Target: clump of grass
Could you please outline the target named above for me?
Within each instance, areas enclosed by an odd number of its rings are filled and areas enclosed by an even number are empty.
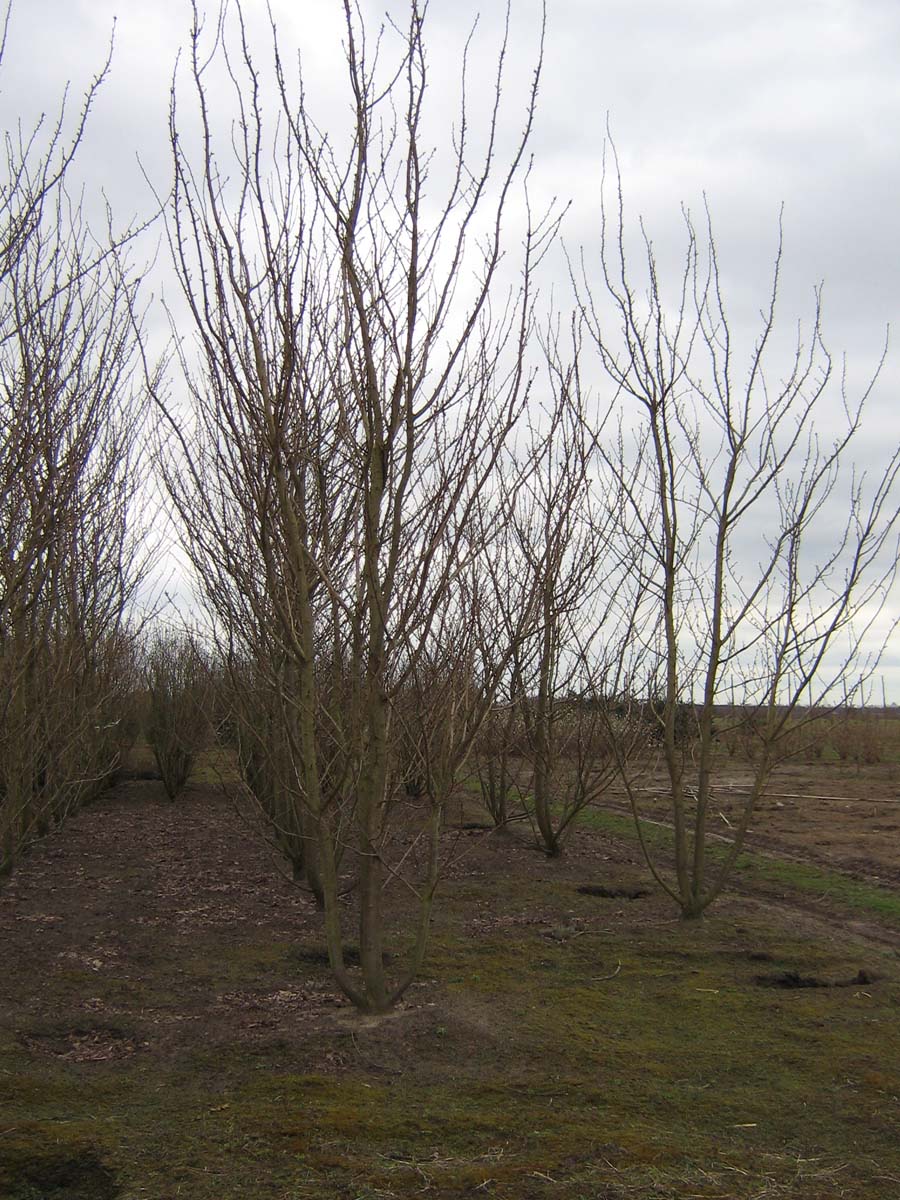
[[[757,878],[780,884],[798,892],[824,897],[848,908],[876,915],[893,923],[900,924],[900,895],[887,889],[832,871],[808,864],[798,863],[746,853],[738,859],[737,867],[741,871],[754,874]]]

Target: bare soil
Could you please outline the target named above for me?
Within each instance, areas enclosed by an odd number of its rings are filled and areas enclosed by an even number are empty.
[[[892,762],[870,765],[860,769],[838,763],[788,763],[777,769],[751,819],[746,848],[823,865],[869,881],[900,887],[900,764]],[[749,766],[723,761],[717,775],[716,802],[710,815],[709,829],[727,841],[747,796],[752,778]],[[662,772],[650,770],[641,790],[641,812],[654,819],[667,820],[669,809]],[[609,799],[624,808],[624,795],[614,792]]]
[[[834,764],[812,767],[801,764],[782,766],[769,788],[767,797],[752,824],[751,843],[759,847],[774,847],[780,854],[796,854],[801,858],[814,860],[862,878],[900,886],[900,769],[896,763],[871,765],[862,771]]]

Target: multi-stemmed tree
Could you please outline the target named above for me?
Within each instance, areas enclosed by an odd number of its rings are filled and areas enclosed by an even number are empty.
[[[173,800],[185,789],[197,754],[210,740],[211,682],[209,668],[197,639],[186,632],[170,630],[156,632],[149,642],[144,655],[143,672],[146,696],[145,735],[154,755],[168,799]]]
[[[615,566],[617,509],[608,505],[601,478],[598,432],[589,426],[576,370],[561,352],[557,335],[545,339],[546,386],[551,400],[547,407],[532,414],[521,454],[525,468],[514,475],[505,512],[507,555],[492,564],[497,605],[504,611],[510,636],[524,596],[532,597],[537,619],[524,637],[513,637],[508,709],[494,714],[492,752],[508,765],[497,782],[499,790],[512,779],[533,824],[538,844],[549,857],[558,857],[578,815],[602,796],[616,777],[616,758],[609,735],[610,709],[621,707],[622,656],[628,648],[609,597],[609,585],[622,566]],[[517,744],[496,744],[500,730]],[[625,725],[618,749],[626,754]],[[627,758],[638,748],[639,738],[627,750]]]
[[[674,833],[674,878],[669,879],[647,854],[651,870],[689,918],[700,914],[721,891],[743,844],[749,821],[774,766],[796,742],[797,727],[860,686],[877,661],[876,624],[896,571],[898,453],[893,451],[879,470],[867,477],[851,465],[867,393],[855,403],[841,390],[837,398],[843,422],[835,434],[820,432],[818,425],[834,392],[831,360],[822,342],[818,292],[809,328],[784,349],[776,317],[781,257],[780,243],[757,334],[743,360],[728,312],[711,224],[700,233],[687,216],[684,267],[671,308],[651,242],[644,237],[644,269],[637,282],[628,256],[621,183],[615,170],[612,205],[604,204],[599,289],[587,269],[577,278],[582,336],[593,345],[596,365],[622,400],[620,435],[613,443],[601,443],[602,457],[622,506],[620,533],[633,566],[623,579],[619,598],[634,615],[634,687],[649,699],[650,719],[656,722],[666,768]],[[710,865],[707,854],[707,822],[715,787],[714,760],[722,706],[729,706],[723,720],[751,730],[756,747],[749,790],[725,859]],[[637,815],[633,775],[623,759],[620,771]],[[684,717],[694,726],[685,738]]]
[[[103,784],[117,764],[124,704],[134,691],[134,657],[123,619],[139,575],[138,541],[130,526],[130,504],[140,477],[136,455],[137,413],[132,379],[139,327],[135,281],[124,262],[124,245],[132,235],[97,237],[65,187],[93,104],[107,68],[90,85],[77,118],[69,123],[64,104],[54,127],[7,133],[5,171],[0,187],[0,873],[9,870],[21,849],[33,835],[46,831]]]
[[[258,70],[239,7],[212,61],[224,64],[237,114],[233,133],[220,150],[206,50],[196,20],[189,70],[202,133],[196,145],[187,137],[181,87],[171,113],[175,184],[169,220],[171,247],[200,352],[197,362],[181,344],[192,409],[183,416],[160,396],[170,437],[166,477],[214,622],[237,673],[249,663],[280,728],[282,792],[312,848],[331,964],[341,987],[360,1009],[383,1010],[400,998],[421,962],[438,874],[441,813],[456,772],[487,709],[503,664],[480,662],[466,608],[481,602],[466,577],[490,548],[495,470],[528,395],[527,343],[532,328],[533,270],[556,225],[553,219],[533,224],[523,205],[522,254],[516,278],[502,273],[503,227],[525,174],[539,70],[524,101],[519,135],[504,168],[498,162],[507,29],[476,150],[465,60],[457,120],[441,154],[428,141],[427,5],[410,0],[402,28],[392,24],[376,43],[354,4],[344,4],[346,81],[352,117],[346,136],[317,127],[306,92],[293,93],[273,28],[271,74]],[[384,885],[417,860],[418,917],[408,964],[393,981],[385,973]],[[338,867],[342,853],[357,877],[359,973],[347,967]],[[421,818],[420,855],[395,845],[394,819],[409,791],[411,754],[420,783],[403,819]]]

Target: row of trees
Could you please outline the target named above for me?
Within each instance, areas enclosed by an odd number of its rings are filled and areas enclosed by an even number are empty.
[[[259,69],[238,4],[207,47],[196,8],[186,88],[174,88],[170,128],[174,179],[165,214],[171,260],[182,291],[173,356],[185,398],[146,372],[157,417],[155,457],[207,611],[218,709],[227,716],[244,779],[291,864],[319,901],[331,965],[340,987],[361,1010],[386,1010],[403,995],[422,963],[441,868],[443,811],[471,769],[498,825],[510,819],[510,796],[526,794],[546,854],[557,855],[577,813],[620,780],[638,813],[638,781],[650,742],[660,747],[670,783],[675,872],[650,866],[686,916],[698,916],[721,890],[765,781],[799,725],[853,663],[856,680],[895,567],[897,456],[872,480],[844,470],[863,407],[844,398],[845,425],[828,440],[812,424],[831,377],[816,307],[809,335],[780,359],[775,314],[781,251],[756,342],[743,362],[727,314],[712,231],[686,221],[684,268],[668,303],[649,239],[634,271],[615,161],[602,190],[600,264],[571,263],[572,313],[539,316],[537,288],[562,215],[530,205],[528,145],[536,111],[541,49],[508,155],[508,22],[477,130],[464,58],[458,111],[441,157],[428,135],[427,3],[408,0],[405,21],[374,41],[358,9],[344,2],[348,125],[343,131],[317,125],[302,85],[290,78],[273,27],[270,70]],[[35,719],[68,638],[89,631],[91,663],[116,641],[134,579],[126,514],[133,485],[127,377],[139,339],[134,293],[115,241],[72,270],[79,239],[58,205],[50,300],[27,309],[45,323],[61,304],[86,316],[80,354],[55,362],[42,346],[68,419],[62,448],[32,454],[25,425],[7,440],[13,497],[37,487],[27,526],[11,501],[3,669],[11,671],[4,730]],[[728,859],[710,876],[705,855],[716,707],[739,690],[734,719],[757,738],[753,786]],[[189,763],[188,717],[165,729],[177,697],[196,710],[197,647],[160,642],[146,660],[156,741],[176,747],[159,761],[173,794]],[[384,892],[391,883],[412,890],[414,917],[402,968],[387,971]],[[43,779],[33,761],[16,786],[5,785],[0,813],[13,846],[34,819]],[[47,647],[38,690],[26,692],[26,659]],[[121,304],[83,310],[98,282]],[[217,66],[232,94],[233,124],[216,126],[225,101]],[[86,450],[61,472],[83,417]],[[44,194],[64,196],[64,171],[48,170]],[[36,391],[35,423],[53,409]],[[15,352],[24,341],[11,301]],[[85,603],[69,574],[91,583]],[[359,968],[350,965],[348,942],[359,944]]]
[[[726,310],[712,229],[687,222],[684,269],[668,306],[650,241],[633,273],[616,163],[604,188],[599,276],[590,262],[571,266],[572,318],[538,318],[537,281],[560,216],[529,205],[527,145],[534,120],[541,52],[505,167],[498,156],[508,42],[499,45],[493,89],[476,139],[463,61],[459,107],[442,161],[427,138],[426,4],[409,0],[404,23],[375,45],[357,8],[344,4],[349,128],[325,131],[288,75],[274,28],[270,73],[257,68],[239,7],[220,35],[235,117],[230,136],[220,140],[209,92],[210,55],[195,20],[188,86],[202,135],[192,143],[180,88],[170,110],[174,181],[167,231],[200,356],[182,342],[179,361],[192,398],[187,415],[160,392],[165,480],[202,590],[238,717],[240,763],[298,873],[304,874],[322,906],[330,962],[340,986],[360,1009],[384,1010],[401,996],[421,964],[440,867],[442,812],[467,763],[477,764],[490,807],[503,821],[512,783],[529,796],[546,853],[557,854],[574,815],[618,778],[634,804],[648,736],[660,744],[671,788],[675,874],[652,868],[687,917],[698,915],[719,893],[787,731],[831,688],[835,646],[841,674],[871,632],[894,570],[896,456],[873,481],[842,472],[863,408],[844,399],[845,427],[828,441],[812,425],[832,372],[815,309],[810,334],[775,362],[779,256],[757,340],[741,363]],[[705,856],[716,706],[737,686],[759,742],[752,789],[729,858],[710,878]],[[395,879],[414,889],[417,910],[406,967],[387,978],[383,891]],[[356,877],[360,970],[348,967],[342,876]],[[803,553],[840,505],[844,520],[824,555]],[[515,224],[519,258],[513,275],[502,236]],[[680,736],[686,710],[695,728]]]
[[[135,688],[133,645],[124,620],[138,580],[139,536],[131,521],[131,503],[140,484],[136,439],[141,416],[132,376],[137,359],[136,282],[124,254],[131,234],[94,236],[65,183],[108,63],[88,89],[79,113],[70,120],[64,104],[54,125],[6,134],[4,176],[0,189],[0,876],[6,874],[29,839],[55,825],[102,787],[116,766],[127,722],[122,719]]]

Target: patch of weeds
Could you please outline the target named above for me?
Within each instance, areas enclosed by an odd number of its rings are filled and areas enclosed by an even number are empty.
[[[9,1167],[7,1200],[112,1200],[119,1195],[119,1189],[114,1176],[90,1149],[71,1155],[61,1155],[53,1151],[37,1158],[27,1159]]]
[[[182,960],[181,965],[190,974],[201,980],[217,981],[217,986],[223,982],[231,984],[249,981],[258,982],[261,976],[281,973],[295,954],[295,948],[289,943],[278,941],[264,941],[260,940],[232,942],[211,938],[205,947],[192,957]]]
[[[638,841],[634,821],[630,816],[593,809],[585,809],[579,816],[580,823],[622,839]],[[671,846],[671,832],[657,824],[642,819],[641,828],[646,844],[654,850],[663,851]]]
[[[47,1070],[40,1070],[32,1065],[29,1070],[19,1069],[8,1069],[0,1065],[0,1092],[7,1112],[17,1109],[33,1112],[38,1104],[58,1106],[64,1106],[77,1100],[83,1091],[82,1084],[51,1064]]]
[[[591,1139],[595,1110],[577,1102],[578,1084],[541,1083],[539,1076],[518,1082],[480,1081],[475,1073],[464,1081],[437,1081],[429,1087],[420,1080],[399,1080],[389,1086],[365,1085],[354,1079],[296,1076],[260,1085],[268,1101],[268,1115],[259,1092],[250,1106],[246,1094],[241,1104],[242,1121],[260,1120],[272,1141],[288,1153],[301,1155],[305,1164],[320,1172],[334,1172],[375,1185],[388,1186],[391,1179],[411,1185],[418,1172],[417,1192],[426,1184],[457,1188],[461,1196],[483,1185],[486,1179],[524,1179],[530,1169],[561,1161],[560,1148],[567,1152]]]
[[[158,768],[154,766],[124,766],[117,771],[116,782],[157,782],[162,779]]]
[[[235,752],[225,747],[215,746],[198,753],[191,772],[190,782],[196,786],[211,785],[234,785],[240,783],[240,772]]]
[[[797,891],[827,898],[850,908],[874,914],[893,923],[900,924],[900,894],[839,873],[807,864],[795,863],[746,853],[737,860],[739,869],[752,872],[757,878],[789,887]]]

